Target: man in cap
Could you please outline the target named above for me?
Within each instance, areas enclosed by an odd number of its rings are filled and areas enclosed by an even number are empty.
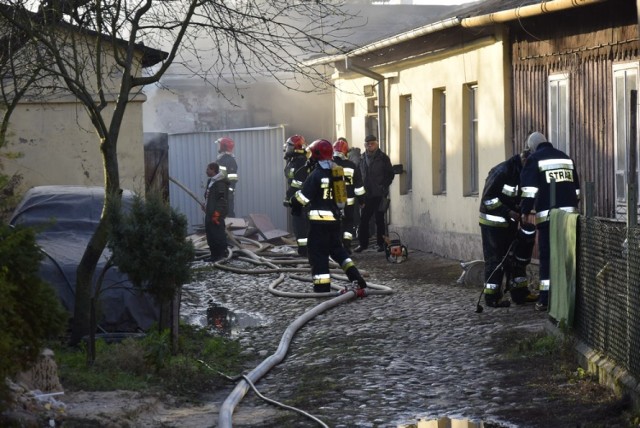
[[[361,206],[360,219],[358,234],[359,245],[353,251],[357,253],[361,252],[368,248],[369,240],[369,221],[375,214],[377,249],[378,253],[384,251],[385,220],[384,216],[388,206],[389,187],[393,180],[394,174],[390,159],[379,147],[377,137],[369,134],[365,139],[365,152],[360,161],[359,165],[365,190],[364,202]]]

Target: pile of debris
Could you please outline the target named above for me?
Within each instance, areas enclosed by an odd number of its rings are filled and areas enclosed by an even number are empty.
[[[296,240],[294,236],[287,231],[276,228],[269,217],[264,214],[249,214],[248,218],[226,218],[225,222],[227,230],[227,237],[230,245],[234,245],[240,248],[262,247],[262,249],[267,248],[274,247],[278,248],[291,247],[291,254],[296,253]],[[204,231],[204,226],[200,226],[191,237],[198,255],[203,254],[208,254],[208,247]]]

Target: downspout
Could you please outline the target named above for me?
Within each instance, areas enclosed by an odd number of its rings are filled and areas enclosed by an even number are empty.
[[[577,7],[589,5],[603,2],[606,0],[553,0],[540,3],[492,13],[462,19],[460,25],[465,28],[482,26],[510,21],[518,19],[531,17]]]
[[[378,132],[379,130],[378,140],[382,149],[386,151],[387,150],[386,145],[386,106],[385,83],[385,78],[384,76],[364,67],[360,67],[352,62],[348,55],[344,57],[346,70],[352,71],[367,77],[369,77],[377,81],[378,107],[377,109],[378,113]]]

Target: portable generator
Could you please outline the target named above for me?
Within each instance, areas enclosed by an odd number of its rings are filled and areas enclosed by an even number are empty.
[[[405,261],[408,257],[408,250],[406,246],[402,244],[398,234],[392,231],[397,239],[392,239],[388,236],[384,236],[385,244],[385,252],[387,261],[391,263],[401,263]]]

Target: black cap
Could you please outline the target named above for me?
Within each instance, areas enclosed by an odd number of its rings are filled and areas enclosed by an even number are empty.
[[[367,135],[365,139],[365,142],[376,141],[377,141],[377,137],[371,134],[369,135]]]

